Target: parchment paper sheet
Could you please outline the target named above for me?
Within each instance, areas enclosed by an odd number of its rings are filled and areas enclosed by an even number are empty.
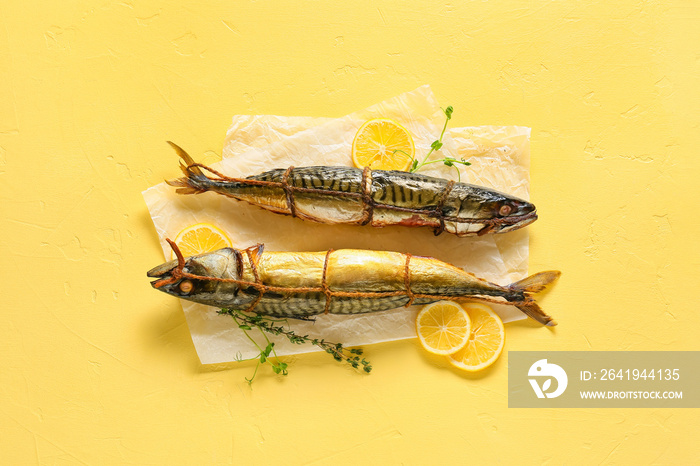
[[[174,188],[162,183],[142,192],[168,261],[172,254],[164,238],[174,239],[179,231],[194,223],[209,222],[217,225],[228,233],[236,247],[243,248],[262,242],[268,251],[321,251],[329,249],[354,248],[396,251],[434,257],[453,264],[493,282],[507,284],[525,277],[527,270],[528,238],[526,229],[500,235],[487,235],[481,238],[460,238],[444,233],[436,238],[428,228],[350,226],[316,224],[280,215],[213,193],[197,195],[177,195]],[[266,115],[236,115],[225,141],[222,162],[212,166],[226,175],[243,177],[274,168],[311,165],[352,165],[350,151],[353,138],[360,125],[369,118],[386,117],[394,119],[408,128],[413,135],[417,154],[427,154],[431,143],[439,136],[445,118],[428,85],[417,89],[342,118],[285,117]],[[437,157],[451,156],[472,162],[471,167],[459,167],[462,181],[490,187],[527,199],[529,195],[529,127],[488,127],[449,128],[443,140],[444,145]],[[314,323],[290,320],[290,326],[297,332],[353,346],[415,337],[414,321],[418,306],[354,316],[319,316]],[[216,309],[182,300],[182,304],[195,347],[202,364],[217,363],[255,356],[258,352],[229,318],[217,314]],[[312,345],[292,345],[285,339],[274,339],[278,355],[317,351]],[[434,164],[421,169],[421,173],[452,179],[458,178],[456,171],[441,164]],[[522,319],[524,315],[512,306],[493,306],[505,322]],[[181,176],[174,153],[172,157],[173,178]]]

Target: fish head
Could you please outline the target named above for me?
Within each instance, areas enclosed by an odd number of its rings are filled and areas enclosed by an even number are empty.
[[[216,251],[184,258],[184,264],[180,270],[180,262],[176,260],[167,262],[155,267],[146,273],[148,277],[158,278],[150,283],[156,289],[172,296],[207,305],[225,307],[235,300],[239,287],[236,283],[223,281],[218,279],[239,279],[240,252],[232,248],[224,248]]]
[[[518,229],[533,223],[537,218],[536,207],[531,203],[522,199],[500,193],[493,193],[489,200],[482,204],[482,214],[491,219],[490,223],[484,228],[484,233],[504,233]]]

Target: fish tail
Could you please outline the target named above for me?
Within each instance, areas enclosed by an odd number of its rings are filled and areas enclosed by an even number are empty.
[[[543,271],[525,278],[510,285],[509,288],[518,293],[522,293],[526,298],[522,301],[512,303],[529,317],[544,325],[551,326],[557,325],[553,318],[545,313],[530,295],[543,291],[549,285],[558,279],[561,274],[559,271]]]
[[[175,150],[182,159],[180,162],[180,168],[185,175],[185,177],[172,180],[164,180],[169,185],[179,188],[175,191],[179,194],[197,194],[205,192],[209,190],[209,179],[195,163],[189,154],[183,149],[171,141],[167,141]]]

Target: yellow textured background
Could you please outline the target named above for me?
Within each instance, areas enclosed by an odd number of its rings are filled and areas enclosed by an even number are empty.
[[[506,350],[698,350],[699,229],[700,7],[693,1],[551,2],[241,2],[7,1],[0,3],[0,248],[2,295],[0,335],[0,450],[3,464],[257,464],[446,463],[592,464],[689,463],[699,457],[697,409],[520,410],[507,408],[507,354],[481,377],[467,377],[422,351],[415,339],[365,348],[375,371],[364,377],[320,354],[290,358],[290,376],[281,379],[264,369],[251,391],[242,378],[251,374],[253,363],[200,366],[179,304],[151,288],[144,273],[163,258],[140,191],[178,173],[172,151],[163,141],[172,138],[206,163],[218,160],[231,115],[238,113],[340,116],[428,83],[443,104],[456,107],[452,126],[520,124],[532,127],[532,198],[542,215],[531,227],[531,271],[559,267],[565,275],[541,302],[560,324],[554,332],[524,323],[508,325]]]

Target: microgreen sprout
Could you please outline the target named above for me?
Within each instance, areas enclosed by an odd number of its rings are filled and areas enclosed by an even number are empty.
[[[460,173],[455,164],[468,166],[472,164],[462,159],[457,159],[453,157],[447,156],[441,159],[428,161],[428,159],[432,153],[440,150],[443,146],[443,140],[447,125],[451,118],[454,110],[452,106],[449,106],[442,110],[446,118],[440,137],[431,144],[431,148],[422,161],[412,157],[412,161],[409,172],[415,172],[424,166],[435,163],[442,163],[449,167],[453,167],[457,170],[458,178],[460,181],[461,179]]]

